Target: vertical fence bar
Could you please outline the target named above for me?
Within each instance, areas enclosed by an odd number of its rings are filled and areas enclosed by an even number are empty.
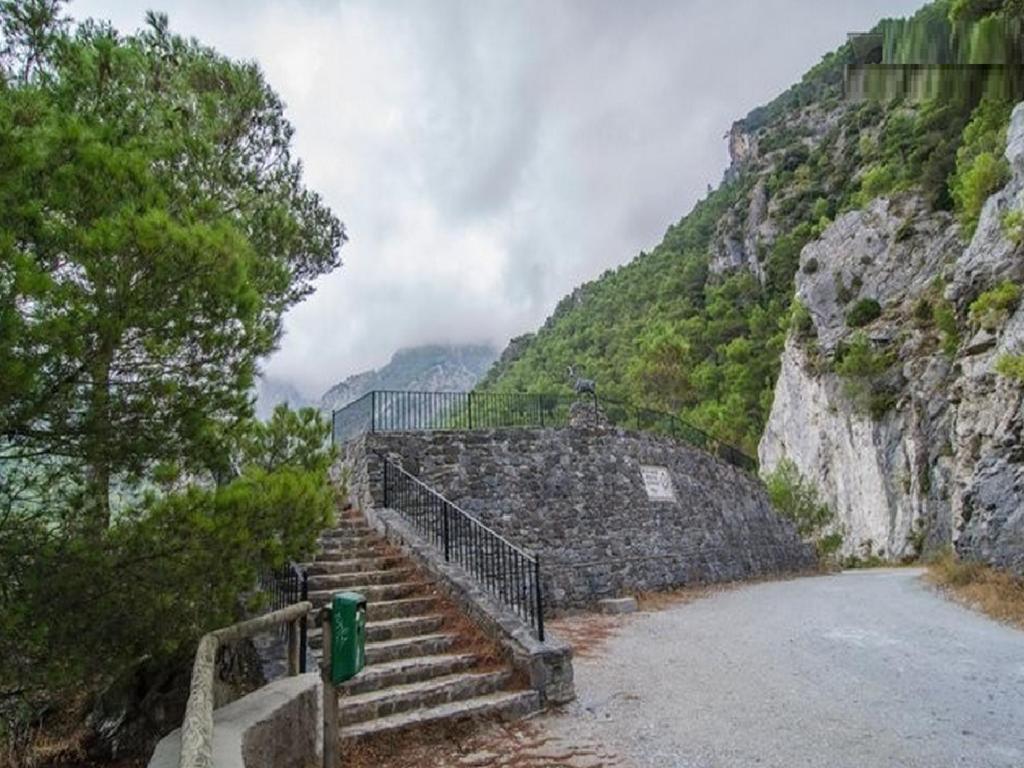
[[[442,502],[443,524],[443,542],[445,559],[446,563],[450,561],[450,531],[449,506],[447,502]]]
[[[535,598],[536,626],[538,634],[538,638],[542,643],[544,640],[544,629],[543,606],[541,578],[540,556],[536,552],[534,555],[534,578]]]
[[[304,614],[300,620],[300,652],[299,669],[300,673],[306,674],[308,666],[308,616]],[[303,569],[301,575],[301,592],[300,596],[302,602],[308,601],[308,571]]]

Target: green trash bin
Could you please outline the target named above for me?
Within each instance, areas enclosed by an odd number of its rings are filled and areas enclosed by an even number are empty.
[[[352,678],[362,670],[365,664],[365,644],[366,600],[364,596],[353,592],[344,592],[333,595],[331,621],[332,636],[331,653],[331,680],[336,685]]]

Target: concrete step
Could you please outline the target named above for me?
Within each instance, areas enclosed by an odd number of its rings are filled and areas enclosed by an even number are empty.
[[[352,573],[386,570],[406,564],[406,560],[397,556],[389,557],[372,557],[357,559],[315,562],[304,565],[310,576],[331,574]]]
[[[513,718],[522,716],[539,709],[539,695],[534,691],[502,692],[460,701],[443,704],[425,709],[406,712],[348,726],[340,729],[339,737],[344,740],[366,738],[395,733],[411,727],[446,721],[457,721],[472,718],[499,717]]]
[[[476,673],[459,673],[436,679],[395,686],[361,694],[339,697],[339,723],[342,727],[377,718],[386,717],[415,709],[424,709],[451,702],[455,702],[495,693],[510,682],[511,672],[506,669],[494,672]]]
[[[365,643],[366,665],[391,662],[401,659],[435,655],[444,653],[450,650],[457,640],[456,634],[434,634],[370,643]]]
[[[441,629],[446,617],[439,614],[421,616],[396,618],[377,622],[368,622],[366,628],[366,642],[380,642],[436,633]],[[319,627],[310,631],[308,635],[308,640],[310,647],[322,647],[322,631]]]
[[[432,583],[425,581],[411,581],[392,584],[371,585],[363,584],[357,584],[346,587],[343,591],[357,592],[363,595],[369,603],[395,600],[401,598],[412,597],[418,593],[422,593],[430,589]],[[330,601],[334,593],[342,590],[335,589],[321,590],[309,590],[309,599],[317,609]]]
[[[365,668],[360,674],[340,686],[338,694],[342,697],[353,696],[394,686],[414,683],[463,672],[471,668],[479,662],[479,658],[473,654],[460,654],[455,653],[416,657],[378,664]]]
[[[368,619],[372,622],[383,621],[398,618],[409,618],[429,613],[438,607],[439,599],[433,595],[423,595],[391,600],[374,602],[372,608],[368,607]]]
[[[394,568],[389,570],[367,571],[352,573],[309,575],[309,590],[346,590],[353,586],[392,584],[411,580],[416,572],[410,568]]]

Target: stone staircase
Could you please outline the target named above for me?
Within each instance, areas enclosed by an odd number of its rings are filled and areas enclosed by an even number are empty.
[[[355,591],[367,597],[366,667],[359,675],[339,688],[340,739],[367,739],[433,723],[488,717],[514,718],[539,709],[538,694],[519,685],[511,667],[502,660],[495,647],[434,586],[421,570],[368,526],[360,511],[341,511],[337,526],[322,535],[316,560],[306,566],[309,573],[309,598],[317,608],[328,602],[335,591]],[[319,661],[322,644],[321,628],[312,626],[309,635],[310,655]]]

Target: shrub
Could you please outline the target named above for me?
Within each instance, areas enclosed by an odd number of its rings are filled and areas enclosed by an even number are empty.
[[[951,358],[955,356],[960,344],[960,335],[955,310],[951,303],[943,299],[936,302],[933,308],[933,315],[936,325],[942,336],[942,348],[944,353]]]
[[[1011,105],[1003,102],[986,99],[979,104],[963,132],[963,142],[957,152],[956,168],[950,180],[949,187],[959,219],[968,237],[974,232],[983,206],[988,197],[1005,185],[1009,178],[1009,167],[1003,156]]]
[[[795,524],[798,532],[804,539],[817,541],[825,530],[834,520],[834,513],[825,503],[820,500],[817,488],[812,483],[802,476],[794,462],[785,458],[778,465],[775,470],[764,477],[766,488],[773,507],[784,517]]]
[[[970,305],[969,314],[971,321],[975,324],[987,330],[993,331],[1005,324],[1011,312],[1017,305],[1020,299],[1020,287],[1011,281],[1004,281],[995,287],[981,294]]]
[[[881,306],[878,301],[872,298],[864,298],[857,302],[851,310],[846,314],[846,321],[848,326],[854,328],[860,328],[879,318],[882,312]]]
[[[1009,168],[1006,160],[987,151],[977,156],[964,170],[953,190],[953,195],[959,209],[959,217],[966,234],[971,235],[975,231],[984,204],[989,197],[1003,187],[1009,179]]]
[[[889,165],[882,163],[870,167],[861,178],[860,201],[862,205],[893,190],[896,184],[896,175]]]
[[[915,304],[912,313],[914,320],[919,327],[926,327],[932,323],[934,319],[934,310],[932,304],[927,297],[922,296]]]
[[[1013,243],[1019,246],[1024,240],[1024,210],[1020,209],[1014,209],[1005,213],[1001,221],[1004,236]]]
[[[809,311],[805,305],[797,299],[794,299],[791,309],[791,327],[796,334],[803,339],[813,335],[814,331],[814,323]]]
[[[864,333],[859,332],[851,338],[850,342],[839,347],[836,352],[835,370],[844,380],[844,391],[847,396],[856,406],[876,419],[885,414],[895,403],[897,394],[886,385],[882,379],[894,362],[891,353],[886,350],[877,350]]]
[[[1018,381],[1024,382],[1024,355],[1015,355],[1007,354],[1002,356],[997,360],[996,367],[996,372],[1005,377]]]

